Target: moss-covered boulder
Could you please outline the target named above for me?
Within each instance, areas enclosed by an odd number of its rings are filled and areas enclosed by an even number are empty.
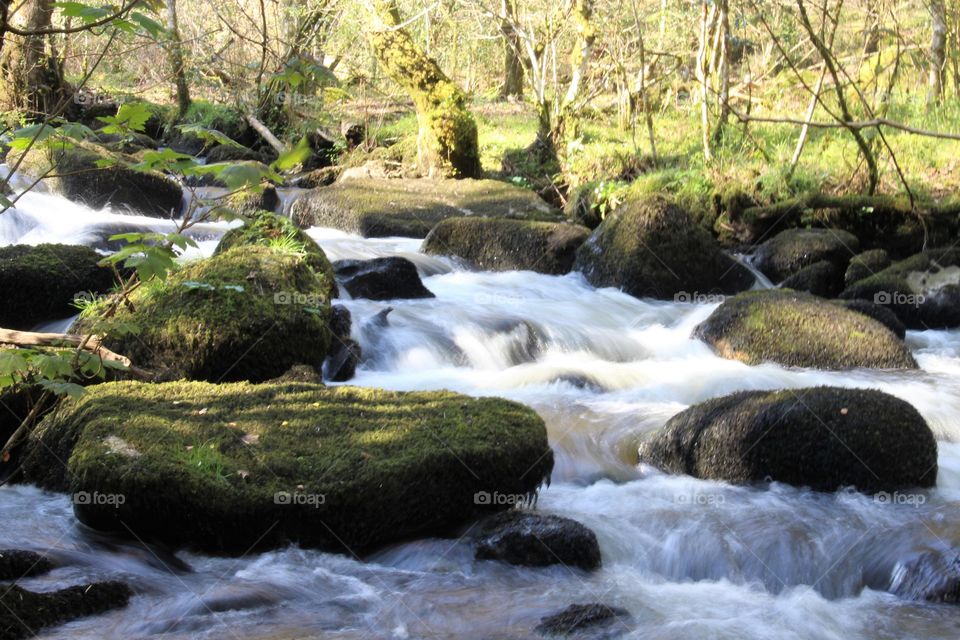
[[[80,246],[46,244],[34,246],[18,245],[0,248],[0,328],[27,330],[44,321],[69,317],[78,312],[72,301],[79,296],[88,300],[91,295],[107,291],[112,287],[114,279],[110,269],[97,266],[102,257],[90,248]]]
[[[439,534],[507,506],[476,498],[479,492],[531,498],[551,472],[553,461],[543,421],[534,411],[514,402],[489,398],[475,399],[448,392],[401,392],[299,383],[271,384],[182,382],[154,384],[124,382],[99,385],[77,400],[68,401],[38,427],[24,468],[27,479],[49,488],[116,498],[75,501],[76,517],[93,528],[215,552],[238,553],[290,543],[355,552],[410,537]],[[56,459],[69,460],[67,473]]]
[[[101,613],[126,606],[133,592],[126,584],[119,582],[103,582],[76,586],[50,592],[32,592],[15,585],[0,587],[0,639],[11,640],[36,637],[38,629],[65,623],[75,619]]]
[[[946,329],[960,326],[960,249],[929,250],[898,262],[847,287],[841,294],[841,298],[867,300],[890,308],[909,329]]]
[[[891,265],[891,260],[887,251],[880,249],[873,249],[856,255],[851,259],[844,276],[844,285],[849,286],[859,281],[878,273]]]
[[[749,270],[724,253],[708,232],[696,225],[685,210],[668,200],[660,197],[633,199],[623,204],[602,223],[578,250],[574,268],[582,272],[590,283],[598,287],[617,287],[634,296],[673,300],[679,294],[736,293],[752,286],[754,279]]]
[[[329,351],[330,339],[328,327],[333,281],[310,268],[303,255],[259,246],[238,246],[213,257],[191,264],[161,283],[141,287],[131,296],[132,308],[118,312],[116,326],[134,325],[140,330],[134,334],[110,335],[106,341],[110,348],[129,357],[140,367],[157,373],[160,377],[218,381],[243,380],[261,381],[279,376],[295,364],[306,364],[320,368]]]
[[[447,218],[469,215],[558,221],[561,216],[534,193],[503,182],[490,180],[354,179],[316,190],[299,198],[292,206],[291,217],[302,227],[318,226],[334,228],[366,237],[398,236],[424,238],[436,224]]]
[[[434,294],[424,286],[414,263],[404,257],[390,256],[364,260],[342,260],[334,262],[333,266],[337,279],[353,298],[364,298],[374,300],[411,299],[434,298]]]
[[[285,217],[276,215],[268,211],[258,211],[241,226],[230,230],[223,235],[215,250],[214,255],[218,255],[238,246],[257,246],[277,248],[302,254],[305,262],[313,271],[330,282],[334,283],[334,271],[324,251],[312,238]],[[334,296],[336,296],[336,288],[334,284]]]
[[[255,190],[244,190],[229,195],[223,199],[223,205],[241,216],[252,217],[263,211],[270,212],[275,212],[279,205],[279,196],[274,186],[265,186],[261,189]]]
[[[158,217],[170,217],[179,213],[182,205],[182,190],[179,184],[157,172],[129,169],[125,164],[135,164],[136,160],[131,156],[113,152],[101,146],[89,142],[73,141],[70,149],[56,144],[32,149],[25,154],[20,168],[23,173],[36,178],[44,177],[42,181],[52,192],[95,208],[111,205],[121,210],[128,210],[139,214]],[[102,167],[97,164],[108,160],[114,166]]]
[[[664,427],[640,447],[640,460],[668,472],[740,484],[774,481],[826,491],[852,486],[866,493],[935,486],[937,475],[937,442],[931,430],[914,407],[902,399],[874,390],[822,387],[796,390],[739,392],[696,405],[671,418]]]
[[[907,347],[886,326],[867,316],[805,293],[786,290],[748,291],[726,300],[702,323],[695,328],[694,336],[708,343],[720,356],[754,365],[769,362],[790,366],[835,370],[858,368],[917,368],[916,363]]]
[[[899,339],[904,340],[906,336],[906,328],[893,311],[886,307],[864,300],[855,299],[851,300],[835,300],[833,302],[853,311],[863,314],[879,322],[891,330]]]
[[[805,267],[784,280],[781,286],[786,289],[809,292],[819,297],[828,298],[836,297],[842,291],[844,272],[841,267],[827,260],[821,260]]]
[[[225,162],[252,161],[260,162],[268,164],[275,159],[275,155],[254,150],[244,146],[239,146],[227,144],[219,144],[209,149],[206,154],[206,161],[211,164]]]
[[[860,244],[855,236],[845,231],[830,229],[788,229],[778,234],[758,247],[752,257],[753,261],[757,268],[774,282],[781,282],[808,266],[823,261],[833,263],[842,273],[853,256],[857,254]]]
[[[530,221],[496,218],[458,217],[441,221],[428,235],[421,249],[426,253],[437,255],[452,255],[466,260],[486,271],[526,270],[555,275],[567,274],[572,268],[577,250],[590,235],[590,230],[583,226],[564,223]]]

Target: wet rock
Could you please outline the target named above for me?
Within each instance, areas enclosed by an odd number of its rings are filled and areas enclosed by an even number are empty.
[[[332,185],[336,182],[342,170],[340,167],[326,167],[307,172],[301,175],[294,180],[294,185],[300,188],[309,189],[313,189]]]
[[[0,550],[0,580],[15,581],[25,577],[31,577],[45,574],[53,569],[53,564],[44,556],[31,551],[17,550]]]
[[[668,472],[740,484],[776,481],[827,492],[850,486],[867,493],[934,486],[937,475],[937,441],[924,419],[910,403],[876,390],[820,387],[796,390],[739,392],[696,405],[670,418],[665,427],[640,447],[640,460]]]
[[[133,154],[145,150],[156,150],[158,145],[156,141],[147,135],[139,133],[131,133],[127,135],[115,134],[107,134],[98,132],[95,140],[111,151],[126,154]]]
[[[891,593],[910,600],[958,604],[960,600],[960,556],[955,552],[942,552],[929,550],[919,554],[904,562],[898,563],[893,571],[888,589]]]
[[[859,281],[878,273],[891,265],[891,260],[887,251],[880,249],[873,249],[859,254],[853,257],[850,262],[845,273],[844,280],[845,286],[849,286]]]
[[[482,560],[498,560],[516,565],[540,567],[558,564],[590,571],[601,567],[601,555],[595,533],[580,523],[567,518],[524,511],[512,510],[490,517],[482,523],[476,538],[476,558]]]
[[[229,195],[224,200],[224,205],[240,216],[253,217],[263,212],[275,213],[279,205],[279,199],[276,189],[272,186],[265,186],[259,190],[245,190]]]
[[[754,365],[769,361],[788,366],[836,370],[857,368],[914,369],[917,365],[909,350],[890,329],[870,317],[806,293],[783,290],[748,291],[728,299],[694,330],[694,336],[708,343],[720,356]]]
[[[697,226],[686,211],[664,198],[633,199],[623,204],[601,224],[578,250],[574,269],[581,271],[590,283],[598,287],[617,287],[634,296],[673,299],[682,294],[734,293],[749,288],[755,281],[750,271],[722,252],[715,240],[703,229]]]
[[[589,604],[574,604],[555,614],[542,618],[535,630],[539,633],[546,636],[574,636],[580,638],[612,638],[629,631],[625,623],[631,619],[629,612],[624,609],[597,603]]]
[[[879,322],[888,328],[901,340],[905,339],[906,335],[906,328],[893,311],[886,307],[864,300],[853,299],[855,300],[841,300],[835,302],[850,310],[861,313]]]
[[[333,305],[329,325],[332,334],[336,337],[343,339],[350,338],[352,329],[352,315],[347,307],[340,305]]]
[[[98,266],[102,256],[87,247],[67,245],[44,244],[36,246],[18,245],[0,248],[0,295],[4,303],[0,306],[0,328],[28,330],[43,321],[66,318],[79,312],[73,302],[78,297],[88,300],[96,295],[110,290],[115,280],[110,269]]]
[[[338,281],[350,294],[353,298],[363,298],[373,300],[414,299],[436,297],[422,283],[415,265],[406,258],[393,256],[364,260],[342,260],[332,263]]]
[[[155,384],[122,382],[97,385],[78,400],[68,400],[35,430],[24,466],[27,479],[51,489],[124,496],[110,503],[90,501],[73,505],[78,519],[94,529],[217,553],[234,554],[295,543],[307,547],[358,552],[412,537],[437,535],[507,507],[476,502],[478,491],[533,497],[552,469],[553,459],[542,419],[531,409],[503,399],[476,399],[448,392],[400,392],[288,382],[272,384],[176,382]],[[65,474],[56,456],[69,461]]]
[[[345,180],[341,176],[341,182],[301,196],[292,206],[291,217],[302,227],[321,226],[334,228],[368,237],[383,237],[396,236],[424,238],[437,223],[448,218],[468,215],[477,216],[559,221],[560,215],[532,192],[496,180],[451,180],[362,178]]]
[[[576,251],[590,235],[590,230],[582,226],[569,224],[494,218],[452,218],[440,222],[429,234],[424,242],[423,251],[428,254],[456,256],[466,260],[487,271],[529,270],[547,274],[561,275],[569,272],[573,265]]]
[[[72,141],[72,148],[64,149],[56,145],[31,149],[22,156],[21,172],[36,178],[47,176],[41,180],[51,192],[95,208],[111,205],[122,211],[129,210],[142,215],[167,218],[178,215],[182,205],[182,190],[179,184],[158,172],[133,170],[124,165],[138,162],[133,156],[113,152],[92,142]],[[97,163],[108,161],[114,165],[104,168]]]
[[[823,261],[827,261],[835,265],[842,273],[851,259],[859,250],[859,240],[852,234],[842,230],[826,229],[789,229],[781,232],[758,247],[752,258],[756,267],[774,282],[781,282],[808,266]]]
[[[14,585],[0,589],[0,636],[6,640],[13,640],[35,636],[38,629],[65,623],[75,619],[105,612],[114,609],[125,607],[133,593],[126,584],[119,582],[102,582],[86,585],[76,586],[52,592],[38,593],[26,590]]]
[[[339,338],[334,341],[330,356],[324,365],[324,374],[327,379],[336,382],[344,382],[352,379],[356,375],[356,370],[362,359],[362,350],[360,344],[351,338]]]
[[[814,263],[803,268],[783,281],[781,288],[807,292],[819,297],[828,298],[836,297],[843,290],[843,270],[834,263],[825,260]]]
[[[842,299],[862,299],[890,308],[909,329],[946,329],[960,327],[960,249],[929,250],[898,262],[847,287],[841,294]]]

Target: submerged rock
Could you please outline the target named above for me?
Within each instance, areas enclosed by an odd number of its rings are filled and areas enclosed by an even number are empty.
[[[854,235],[846,231],[831,229],[789,229],[781,232],[758,247],[752,258],[756,267],[774,282],[780,282],[799,272],[803,268],[822,261],[831,262],[842,274],[851,258],[859,251],[859,241]]]
[[[542,618],[535,630],[544,636],[574,636],[582,638],[612,638],[629,631],[626,624],[631,618],[629,612],[624,609],[597,603],[589,604],[574,604],[555,614]]]
[[[89,142],[71,141],[72,148],[65,149],[58,145],[34,148],[24,154],[20,170],[31,177],[40,178],[50,191],[71,200],[82,202],[93,208],[101,208],[110,205],[145,215],[165,218],[178,215],[182,204],[182,188],[175,182],[156,171],[139,171],[125,167],[125,163],[137,163],[134,157],[112,152],[101,146]],[[108,160],[114,166],[102,167],[97,164]]]
[[[909,329],[948,329],[960,326],[960,250],[949,249],[923,252],[896,263],[847,287],[841,294],[841,298],[867,300],[890,308]]]
[[[436,296],[424,286],[413,262],[405,258],[394,256],[363,260],[341,260],[333,263],[333,268],[339,282],[353,298],[361,298],[377,300],[432,298]]]
[[[558,564],[590,571],[600,567],[602,561],[599,547],[595,533],[579,522],[563,517],[513,510],[490,517],[483,522],[476,538],[476,558],[482,560],[500,560],[510,564],[539,567]]]
[[[590,234],[590,229],[579,225],[494,218],[453,218],[440,222],[430,233],[423,244],[423,251],[428,254],[458,256],[487,271],[529,270],[552,275],[561,275],[569,272],[573,265],[576,251]]]
[[[960,554],[953,552],[942,552],[929,550],[898,564],[893,571],[888,589],[891,593],[910,600],[959,604],[960,600]]]
[[[101,582],[85,585],[75,586],[51,592],[39,593],[23,589],[17,585],[5,586],[0,590],[0,637],[6,640],[34,637],[39,629],[65,623],[75,619],[101,613],[126,606],[133,593],[126,584],[119,582]]]
[[[32,551],[16,550],[0,550],[0,580],[15,581],[25,577],[31,577],[45,574],[53,569],[53,565],[46,557]]]
[[[574,268],[582,272],[590,283],[598,287],[617,287],[634,296],[674,300],[680,295],[721,293],[728,294],[748,289],[755,281],[749,270],[722,252],[718,244],[706,231],[695,224],[686,211],[663,197],[629,200],[607,218],[578,250]]]
[[[835,370],[858,368],[918,368],[907,346],[890,329],[870,317],[805,293],[786,290],[749,291],[728,299],[694,330],[694,336],[707,342],[720,356],[753,365],[769,362],[790,366]]]
[[[113,286],[114,278],[110,269],[98,266],[102,256],[87,247],[52,244],[45,244],[36,246],[18,245],[0,248],[0,296],[4,302],[0,307],[0,328],[27,330],[44,321],[65,318],[80,312],[73,302],[77,297],[89,301],[93,296],[107,291]]]
[[[352,179],[316,190],[297,199],[292,207],[291,216],[302,227],[325,226],[368,237],[398,236],[424,238],[435,225],[444,219],[466,215],[559,221],[560,215],[532,192],[496,180],[362,179]]]
[[[172,275],[165,282],[140,288],[131,296],[132,310],[124,308],[116,316],[117,325],[107,324],[108,337],[105,341],[108,347],[131,358],[139,367],[155,372],[162,379],[182,378],[215,381],[251,380],[264,381],[281,375],[294,364],[307,364],[319,368],[328,354],[331,339],[328,327],[333,280],[313,270],[303,255],[257,246],[237,246],[232,249],[192,264]],[[124,327],[134,323],[140,331],[134,334],[111,330],[112,326]]]
[[[775,481],[827,492],[850,486],[867,493],[934,486],[937,476],[937,442],[929,426],[913,406],[903,400],[876,390],[822,387],[796,390],[740,392],[698,404],[672,417],[665,426],[640,448],[640,460],[671,473],[741,484]]]
[[[121,499],[76,502],[75,512],[80,521],[93,528],[218,553],[239,553],[289,544],[357,552],[410,537],[436,535],[506,506],[476,500],[477,492],[533,496],[552,469],[553,460],[543,421],[534,411],[514,402],[490,398],[476,399],[448,392],[401,392],[295,383],[271,384],[182,382],[154,384],[124,382],[98,385],[78,400],[70,400],[38,426],[23,466],[27,481],[55,489]],[[57,459],[69,460],[66,472]]]

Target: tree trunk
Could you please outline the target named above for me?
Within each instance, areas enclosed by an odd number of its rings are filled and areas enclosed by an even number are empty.
[[[168,54],[170,63],[175,81],[178,107],[178,115],[181,119],[185,115],[191,104],[188,81],[186,77],[182,42],[179,30],[177,13],[176,0],[166,0],[166,15],[169,40],[168,45]]]
[[[942,100],[946,61],[947,18],[945,0],[928,0],[932,27],[932,36],[930,48],[930,66],[929,70],[927,103],[928,107],[939,104]]]
[[[729,6],[728,0],[718,0],[718,21],[717,26],[718,32],[716,40],[718,48],[715,53],[717,60],[716,68],[719,84],[717,97],[719,109],[719,115],[713,137],[715,143],[719,143],[723,135],[723,130],[729,118],[730,112],[730,67],[729,44],[730,39]]]
[[[501,13],[506,18],[501,21],[501,33],[503,37],[505,47],[504,66],[504,82],[500,94],[502,98],[521,98],[523,94],[524,72],[520,56],[521,44],[512,22],[515,13],[514,0],[502,0]]]
[[[49,35],[38,35],[23,37],[8,34],[5,41],[0,62],[0,111],[21,111],[29,120],[36,121],[57,110],[70,94],[68,86],[65,81]],[[8,16],[9,23],[26,31],[44,31],[52,26],[52,2],[48,0],[26,0]]]
[[[466,106],[467,96],[444,74],[435,61],[425,55],[402,26],[400,16],[394,0],[376,0],[374,4],[379,24],[370,32],[370,40],[376,57],[389,76],[407,92],[414,102],[419,124],[418,149],[418,161],[421,171],[430,177],[450,177],[459,178],[478,177],[481,172],[476,123]]]

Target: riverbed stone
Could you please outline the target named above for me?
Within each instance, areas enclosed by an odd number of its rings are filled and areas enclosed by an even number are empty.
[[[845,308],[807,293],[787,290],[763,290],[746,292],[725,300],[706,320],[695,328],[693,336],[706,342],[720,356],[753,365],[770,362],[788,366],[835,370],[860,368],[899,369],[916,369],[917,364],[906,345],[887,327],[866,315]]]
[[[341,260],[333,262],[333,267],[337,280],[352,297],[374,300],[412,299],[432,298],[436,296],[423,285],[414,263],[407,259],[399,256],[391,256],[364,260]]]
[[[559,612],[542,618],[535,630],[542,635],[550,637],[606,638],[618,637],[630,630],[627,625],[631,619],[629,612],[623,608],[610,606],[600,603],[591,603],[587,604],[574,604]]]
[[[544,422],[533,410],[508,400],[470,397],[448,392],[401,392],[300,383],[220,384],[181,382],[155,384],[127,382],[100,384],[79,399],[67,401],[38,426],[23,468],[27,480],[48,488],[123,498],[112,502],[90,500],[74,504],[77,517],[89,527],[227,555],[295,543],[307,547],[356,552],[417,536],[440,535],[506,506],[476,500],[479,491],[533,497],[553,468]],[[68,460],[67,472],[56,460]]]
[[[559,221],[562,215],[532,192],[497,180],[368,179],[349,180],[314,190],[298,198],[292,206],[291,216],[301,227],[324,226],[368,237],[398,236],[424,238],[436,224],[447,218],[465,216],[494,217]]]
[[[882,271],[891,265],[891,259],[887,251],[883,249],[873,249],[858,254],[852,258],[846,270],[844,277],[844,285],[849,286]]]
[[[807,266],[785,279],[781,286],[786,289],[792,289],[798,291],[804,291],[823,298],[834,298],[842,291],[844,272],[842,268],[827,260],[823,260]]]
[[[8,549],[0,551],[0,580],[15,581],[25,577],[32,577],[45,574],[53,569],[53,564],[44,556],[32,551]]]
[[[101,613],[126,606],[133,593],[127,585],[121,582],[111,581],[74,586],[50,592],[40,593],[26,590],[16,585],[0,587],[0,636],[5,640],[15,640],[34,637],[39,629],[65,623],[72,620]]]
[[[931,430],[916,408],[903,400],[876,390],[821,387],[781,391],[744,391],[700,403],[672,417],[662,429],[640,447],[640,460],[670,473],[741,484],[775,481],[830,492],[847,486],[868,493],[935,486],[937,475],[937,442]]]
[[[843,230],[827,229],[789,229],[781,232],[758,247],[752,257],[755,266],[774,282],[780,282],[799,272],[803,268],[822,261],[827,261],[833,264],[843,273],[853,256],[858,253],[860,245],[859,240],[852,234]]]
[[[736,293],[751,287],[755,279],[748,269],[723,252],[708,232],[695,224],[688,212],[668,199],[656,196],[633,198],[611,213],[578,250],[574,269],[580,271],[591,284],[598,287],[617,287],[634,296],[671,300],[683,296]]]
[[[599,568],[602,561],[599,547],[595,533],[582,524],[572,519],[526,511],[512,510],[492,516],[481,523],[476,539],[475,557],[481,560],[498,560],[517,565],[540,567],[557,564],[589,571]]]
[[[528,270],[551,275],[567,274],[573,267],[576,251],[591,234],[587,227],[565,223],[544,222],[497,218],[479,218],[459,217],[445,220],[436,225],[424,241],[423,251],[428,254],[457,256],[486,271]]]

